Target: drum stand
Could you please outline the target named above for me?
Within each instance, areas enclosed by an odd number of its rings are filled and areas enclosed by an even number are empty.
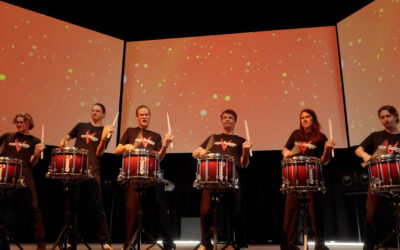
[[[400,249],[400,193],[396,192],[397,193],[392,192],[388,192],[390,193],[390,198],[392,203],[394,216],[395,216],[395,227],[392,231],[375,249],[380,249],[389,239],[395,235],[397,239],[397,249]]]
[[[90,246],[84,241],[77,231],[73,226],[71,222],[70,204],[71,202],[71,190],[75,186],[79,184],[79,183],[69,180],[63,180],[64,187],[63,189],[65,198],[64,203],[64,219],[65,223],[62,229],[57,238],[57,239],[52,248],[52,250],[55,250],[58,245],[60,250],[67,250],[71,246],[80,242],[82,242],[87,248],[87,249],[91,250]],[[71,235],[75,236],[76,242],[72,242],[71,239],[73,239]]]
[[[202,245],[204,245],[208,243],[208,237],[209,239],[212,235],[213,246],[212,250],[217,250],[218,236],[217,210],[217,206],[219,202],[219,197],[218,199],[219,193],[215,190],[211,190],[210,193],[211,204],[212,214],[212,225],[208,232],[206,234],[201,240],[199,244],[195,246],[194,250],[196,250]],[[232,246],[235,250],[238,249],[232,242],[228,241],[224,247],[221,249],[225,250],[228,246]]]
[[[304,248],[302,249],[307,250],[308,248],[308,234],[310,230],[308,223],[309,221],[309,203],[310,199],[308,198],[307,197],[308,192],[300,192],[300,212],[302,216],[303,226],[301,230],[302,230],[303,236],[303,240]]]
[[[14,239],[12,235],[5,227],[3,223],[4,222],[5,208],[5,202],[7,195],[8,190],[0,185],[0,247],[2,250],[4,246],[6,250],[8,249],[9,250],[10,249],[9,244],[9,242],[13,242],[20,250],[24,250],[23,249],[18,242]]]
[[[135,188],[138,193],[139,197],[139,210],[137,216],[137,226],[136,230],[125,250],[129,249],[133,249],[140,250],[143,237],[144,236],[145,236],[149,239],[151,244],[147,249],[149,249],[156,245],[162,249],[164,249],[161,245],[157,243],[156,239],[152,236],[146,231],[144,229],[142,223],[142,215],[143,217],[142,205],[144,194],[145,194],[146,184],[140,183],[142,184],[136,184],[137,186]]]

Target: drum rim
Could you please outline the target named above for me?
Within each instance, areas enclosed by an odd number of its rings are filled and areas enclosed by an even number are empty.
[[[0,164],[4,164],[5,163],[1,163],[3,161],[7,161],[7,163],[12,163],[16,164],[14,163],[21,164],[22,166],[23,160],[15,158],[1,156],[0,159],[0,160]]]
[[[292,156],[288,158],[284,158],[282,161],[282,163],[298,163],[311,162],[315,162],[319,163],[321,162],[320,158],[313,156],[295,155],[297,156]]]
[[[233,156],[220,153],[207,153],[207,154],[200,156],[196,157],[200,160],[212,160],[216,159],[225,160],[229,160],[233,161],[234,159],[234,157]]]
[[[382,154],[380,155],[374,156],[369,160],[370,164],[373,164],[387,161],[390,160],[388,161],[394,160],[392,161],[399,160],[400,160],[400,155],[398,154]]]
[[[159,157],[159,153],[156,151],[143,148],[137,148],[135,149],[134,149],[126,151],[123,152],[123,156],[134,155],[149,155]]]
[[[80,153],[87,154],[88,152],[88,150],[86,149],[74,147],[63,147],[61,148],[60,147],[52,149],[52,153]]]

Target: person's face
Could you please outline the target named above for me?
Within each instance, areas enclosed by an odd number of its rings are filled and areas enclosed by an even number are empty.
[[[313,124],[313,118],[310,114],[306,112],[302,112],[300,116],[300,118],[301,126],[306,130],[311,129]]]
[[[234,116],[234,115],[227,113],[223,113],[221,118],[221,122],[224,129],[227,130],[233,130],[235,126],[236,122]]]
[[[393,115],[387,110],[382,110],[379,114],[379,118],[383,126],[387,129],[391,130],[397,126],[396,117]]]
[[[137,114],[137,118],[139,125],[140,128],[147,128],[149,126],[150,120],[150,111],[146,108],[144,107],[139,109]]]
[[[25,121],[26,120],[22,117],[17,117],[16,120],[16,124],[15,122],[16,126],[17,132],[24,133],[28,131],[29,129],[29,123]]]
[[[92,120],[97,122],[102,120],[103,119],[105,115],[103,111],[102,110],[101,106],[97,105],[95,105],[92,107],[91,114],[91,118]]]

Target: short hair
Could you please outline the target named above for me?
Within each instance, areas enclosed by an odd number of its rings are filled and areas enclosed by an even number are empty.
[[[399,116],[398,112],[396,108],[390,105],[385,105],[381,107],[378,110],[378,117],[380,117],[380,113],[384,110],[386,110],[392,115],[396,118],[396,123],[400,122],[399,121]]]
[[[33,129],[34,125],[33,119],[31,115],[27,113],[20,113],[16,114],[16,115],[13,121],[14,124],[18,123],[17,122],[17,118],[19,117],[21,117],[25,120],[23,121],[29,124],[28,128],[29,130]]]
[[[138,113],[139,109],[144,108],[148,109],[150,115],[151,113],[150,108],[148,106],[144,105],[141,105],[137,107],[136,112],[136,116],[138,116]]]
[[[234,110],[230,109],[227,109],[223,111],[220,116],[221,120],[222,120],[223,113],[224,114],[230,114],[234,116],[234,120],[236,123],[237,119],[237,114]]]
[[[92,105],[92,107],[96,106],[96,105],[101,107],[103,113],[105,114],[106,113],[106,109],[104,105],[100,103],[96,103]]]

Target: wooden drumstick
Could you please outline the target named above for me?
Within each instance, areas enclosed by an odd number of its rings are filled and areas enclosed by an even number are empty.
[[[44,124],[42,124],[42,131],[41,138],[41,142],[44,146]],[[41,152],[41,159],[43,159],[43,149]]]
[[[113,128],[114,127],[116,123],[118,118],[119,112],[117,112],[117,113],[112,124]],[[111,133],[110,132],[107,136],[108,140],[111,136]]]
[[[332,124],[332,121],[330,117],[328,119],[329,132],[330,134],[330,139],[333,140]],[[332,147],[332,157],[335,157],[334,150]]]
[[[167,119],[168,133],[172,134],[171,133],[171,128],[169,116],[168,112],[166,113]],[[173,147],[173,142],[170,143],[171,147],[172,149]]]
[[[250,141],[249,129],[248,128],[247,120],[244,120],[244,123],[246,135],[248,141]],[[250,156],[252,156],[252,150],[250,147]]]

